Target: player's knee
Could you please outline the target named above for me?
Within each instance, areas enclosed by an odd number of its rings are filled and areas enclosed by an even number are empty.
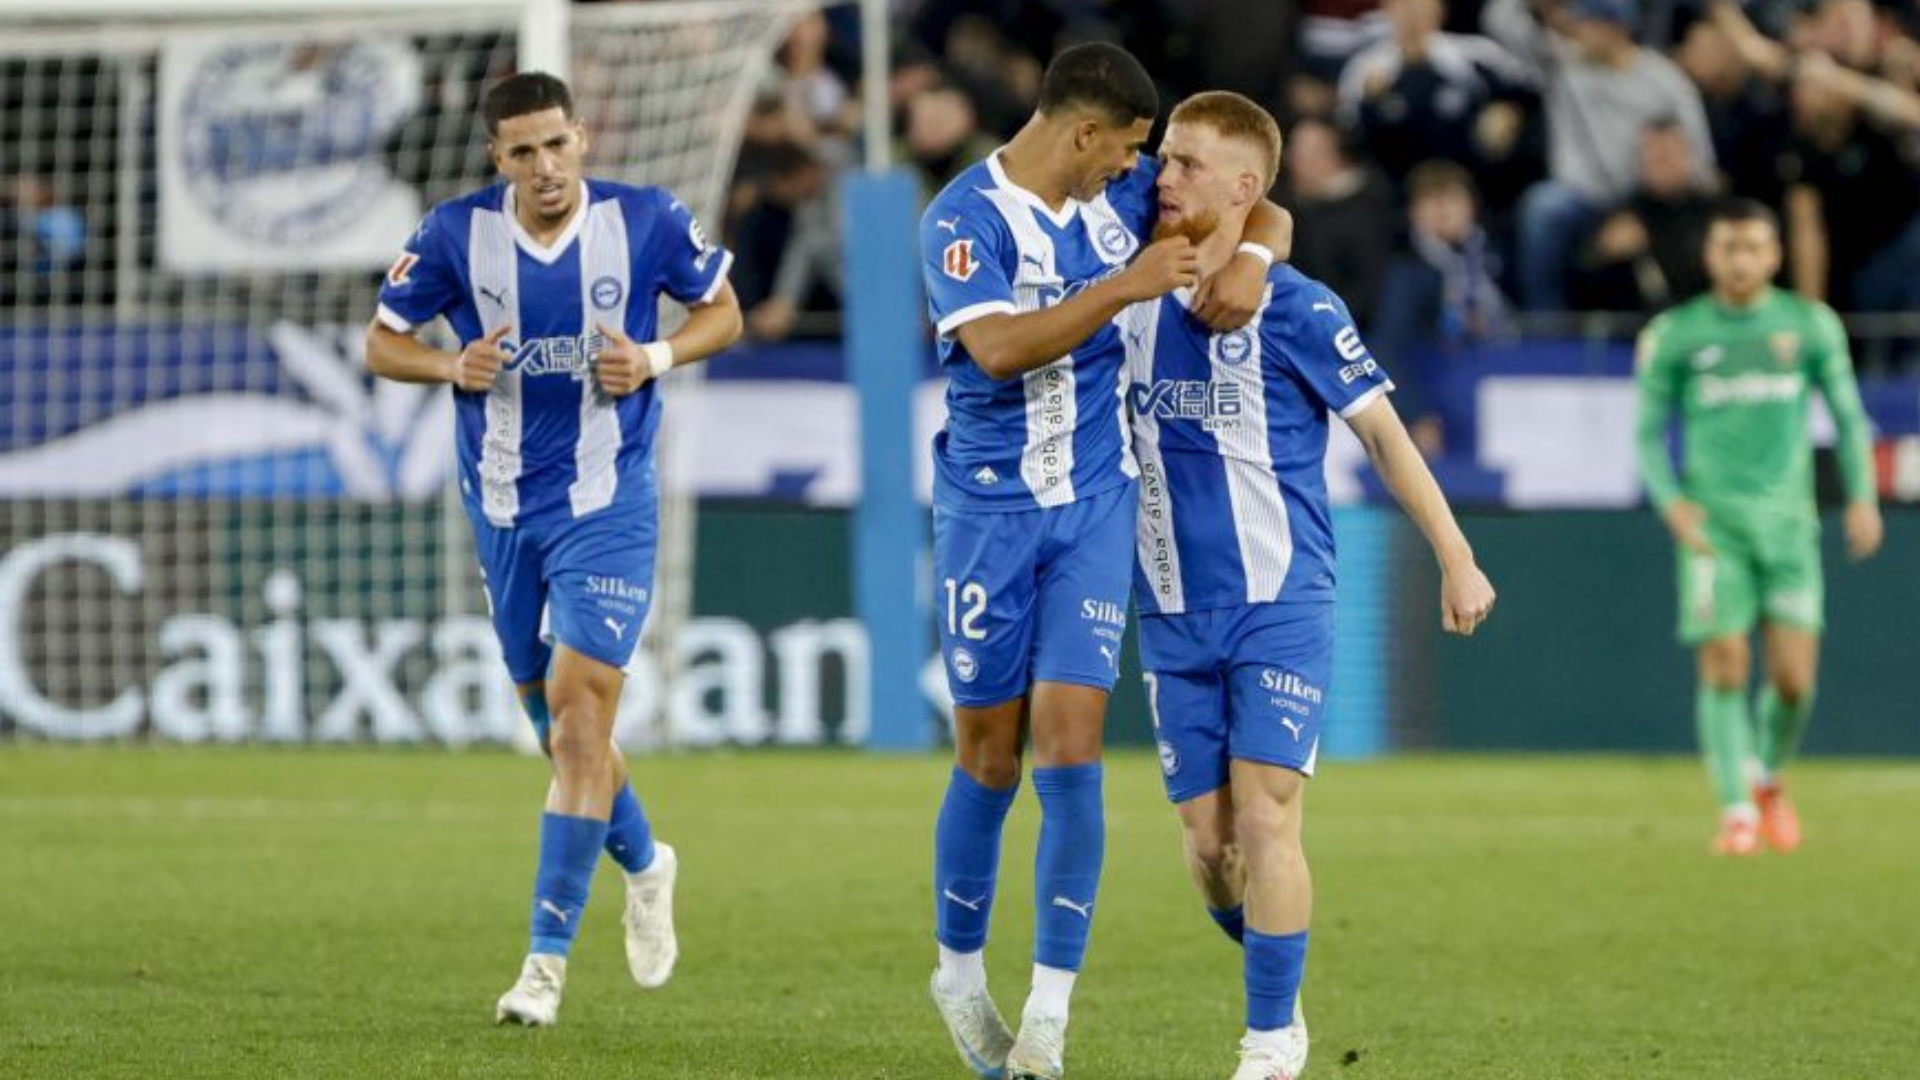
[[[1751,661],[1746,641],[1738,639],[1729,639],[1707,643],[1700,649],[1698,664],[1700,681],[1712,689],[1721,690],[1743,690],[1747,687],[1751,673]]]
[[[985,787],[997,790],[1008,788],[1018,782],[1021,774],[1021,762],[1017,752],[1012,748],[988,744],[977,744],[960,749],[957,764],[971,779]]]
[[[1784,670],[1774,674],[1771,680],[1774,693],[1789,707],[1798,708],[1811,701],[1815,692],[1814,680],[1810,674],[1800,671]]]
[[[610,768],[611,746],[606,733],[588,717],[557,713],[549,735],[550,755],[556,770],[563,774],[586,776],[605,772]]]
[[[1299,799],[1284,800],[1267,793],[1258,796],[1237,801],[1234,813],[1235,830],[1241,844],[1251,857],[1255,852],[1282,856],[1300,851]]]
[[[1194,865],[1209,878],[1221,879],[1226,877],[1241,857],[1233,837],[1220,830],[1211,828],[1189,828],[1186,832],[1187,851]]]

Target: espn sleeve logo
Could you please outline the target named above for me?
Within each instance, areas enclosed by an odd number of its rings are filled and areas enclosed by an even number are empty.
[[[979,265],[972,255],[973,240],[969,238],[960,238],[949,243],[943,251],[942,260],[944,273],[949,277],[960,282],[967,282],[977,270]]]

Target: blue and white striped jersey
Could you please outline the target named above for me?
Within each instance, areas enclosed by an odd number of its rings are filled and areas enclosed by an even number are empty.
[[[935,440],[935,505],[943,508],[1012,511],[1065,505],[1127,482],[1135,474],[1119,390],[1123,351],[1116,328],[1107,324],[1066,357],[1016,378],[995,381],[974,363],[955,333],[961,325],[986,315],[1044,310],[1124,267],[1149,232],[1157,206],[1153,191],[1158,164],[1147,158],[1088,203],[1069,199],[1058,212],[1007,179],[996,153],[957,176],[931,203],[920,224],[923,269],[942,365],[948,378],[946,426]]]
[[[724,282],[732,255],[709,242],[689,210],[663,189],[585,180],[580,207],[565,231],[548,246],[537,244],[515,218],[511,185],[499,184],[438,205],[426,216],[381,288],[378,318],[388,327],[403,333],[443,315],[463,343],[508,326],[502,346],[511,359],[487,394],[454,390],[460,487],[467,504],[499,527],[584,515],[641,498],[651,477],[653,445],[660,412],[655,383],[617,400],[600,391],[591,368],[603,341],[594,325],[618,326],[636,342],[656,338],[658,297],[663,293],[686,304],[711,300]]]
[[[1215,335],[1188,313],[1186,291],[1131,306],[1115,320],[1125,336],[1134,449],[1141,473],[1136,539],[1136,600],[1143,614],[1170,614],[1268,602],[1327,602],[1333,598],[1335,554],[1324,472],[1330,410],[1351,418],[1393,387],[1360,338],[1345,304],[1323,285],[1283,263],[1269,270],[1267,296],[1252,324]]]

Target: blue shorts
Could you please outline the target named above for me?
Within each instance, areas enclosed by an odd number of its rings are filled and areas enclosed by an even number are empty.
[[[1024,696],[1035,681],[1055,681],[1110,690],[1116,681],[1132,572],[1137,489],[1132,483],[1061,507],[1009,512],[960,512],[938,508],[934,516],[935,607],[948,681],[955,703],[973,708],[994,705]]]
[[[1231,758],[1287,767],[1310,777],[1314,768],[1334,641],[1334,607],[1330,604],[1280,604],[1266,603],[1172,615],[1142,615],[1140,648],[1148,699],[1169,800],[1178,804],[1226,785]]]
[[[651,491],[643,503],[617,505],[577,519],[566,519],[501,529],[472,514],[480,567],[492,621],[513,682],[521,684],[545,680],[552,650],[549,636],[543,633],[543,612],[551,640],[613,667],[624,668],[633,655],[651,604],[657,533],[657,502]]]

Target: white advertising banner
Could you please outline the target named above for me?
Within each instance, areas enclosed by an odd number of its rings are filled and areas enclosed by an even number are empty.
[[[420,58],[405,41],[354,38],[329,40],[182,33],[169,36],[162,53],[157,138],[160,259],[165,269],[179,272],[380,269],[388,265],[422,214],[418,193],[390,173],[385,152],[392,135],[421,107],[423,78]]]

